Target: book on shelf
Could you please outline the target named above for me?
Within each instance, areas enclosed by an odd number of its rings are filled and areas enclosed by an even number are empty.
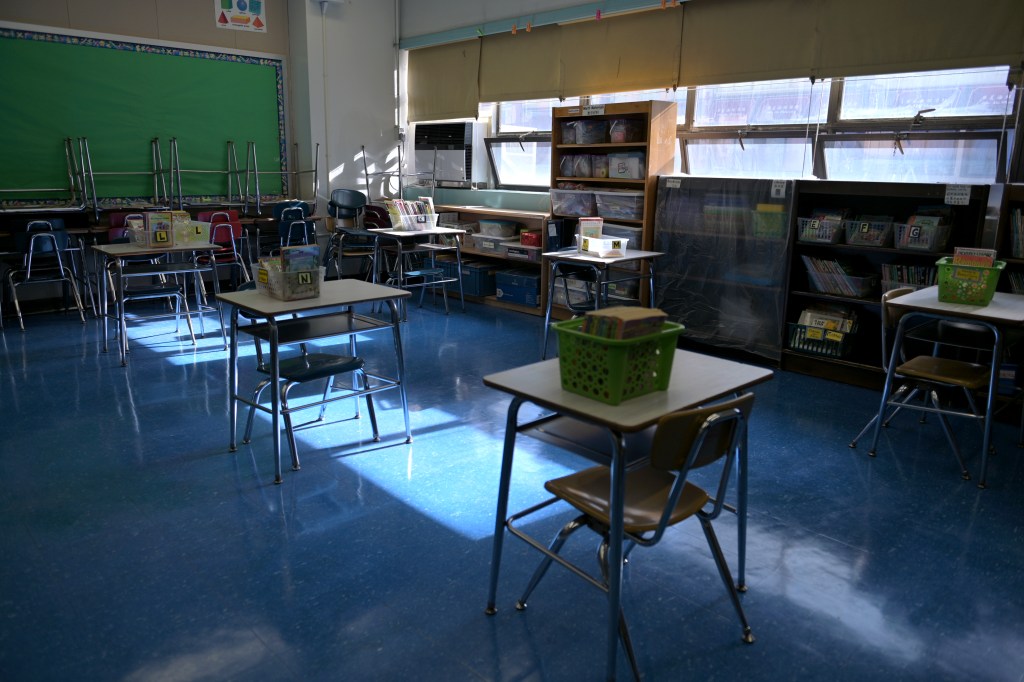
[[[821,222],[838,222],[844,220],[849,213],[849,209],[842,208],[836,209],[825,209],[817,208],[812,211],[811,219]]]
[[[985,267],[991,267],[995,261],[996,251],[992,249],[964,247],[955,247],[952,264],[959,265]]]
[[[836,331],[847,333],[853,330],[856,319],[855,314],[847,309],[821,306],[813,306],[803,310],[798,319],[798,324],[809,327],[815,327],[830,331]]]
[[[1011,256],[1015,258],[1020,258],[1024,257],[1024,233],[1021,232],[1024,230],[1024,213],[1019,207],[1010,211]]]
[[[286,247],[282,247],[280,253],[281,270],[285,272],[292,272],[312,270],[316,270],[319,265],[319,246],[315,245],[302,245]]]

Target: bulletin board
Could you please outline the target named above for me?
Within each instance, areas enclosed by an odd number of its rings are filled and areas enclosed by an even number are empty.
[[[64,139],[87,138],[98,198],[152,197],[152,175],[99,175],[104,171],[129,172],[153,170],[152,139],[160,139],[164,169],[169,167],[169,140],[176,138],[182,170],[228,171],[228,140],[234,141],[240,168],[245,169],[247,142],[255,142],[261,194],[283,194],[281,170],[287,170],[281,60],[0,28],[0,64],[4,64],[4,102],[0,110],[0,189],[63,187],[68,185]],[[223,173],[182,173],[182,194],[192,197],[227,195],[227,176]]]

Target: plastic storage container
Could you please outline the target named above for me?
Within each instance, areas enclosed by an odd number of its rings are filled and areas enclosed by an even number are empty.
[[[828,243],[835,244],[840,243],[844,234],[841,221],[828,221],[805,218],[798,218],[798,241],[812,243]]]
[[[644,124],[642,121],[631,119],[614,119],[610,122],[609,131],[609,138],[612,143],[620,143],[639,142],[643,140]]]
[[[597,211],[594,192],[586,190],[570,190],[550,189],[552,211],[555,215],[575,217],[587,217],[596,215]]]
[[[594,192],[596,200],[597,215],[606,219],[629,220],[643,220],[643,192],[607,192]]]
[[[627,340],[612,340],[585,334],[580,329],[584,320],[580,318],[551,324],[559,336],[559,362],[562,388],[567,391],[588,397],[610,405],[617,405],[626,400],[667,388],[669,384],[677,339],[683,328],[680,324],[665,322],[660,333]]]
[[[511,237],[516,235],[520,226],[518,222],[506,220],[481,219],[479,222],[479,234],[486,236],[503,237]]]
[[[605,120],[578,119],[575,123],[575,144],[600,144],[608,141],[608,136],[609,122]]]
[[[854,245],[880,247],[891,247],[893,238],[893,222],[856,220],[846,220],[842,222],[847,245]]]
[[[619,179],[643,179],[645,171],[645,156],[644,152],[638,151],[633,152],[626,152],[610,153],[607,155],[608,161],[608,177]]]
[[[540,274],[535,270],[507,270],[496,273],[496,298],[501,301],[534,307],[539,306],[539,296]]]
[[[950,225],[937,225],[939,226],[896,224],[895,248],[903,250],[913,250],[931,252],[936,252],[944,249],[948,240],[950,229]]]

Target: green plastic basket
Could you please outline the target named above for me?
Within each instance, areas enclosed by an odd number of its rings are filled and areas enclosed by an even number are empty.
[[[684,328],[681,324],[665,322],[659,333],[627,340],[606,339],[581,332],[583,318],[551,324],[558,334],[561,382],[564,390],[591,398],[607,404],[616,405],[626,400],[668,387],[677,338]]]
[[[1001,273],[1005,266],[1005,261],[996,261],[990,266],[954,265],[952,257],[945,257],[937,260],[938,276],[938,300],[942,302],[987,306],[992,300]]]

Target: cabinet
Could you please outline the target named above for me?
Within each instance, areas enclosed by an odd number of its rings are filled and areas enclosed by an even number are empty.
[[[658,182],[653,250],[665,252],[658,262],[657,306],[669,314],[671,320],[685,325],[684,340],[758,355],[778,363],[782,353],[794,181],[675,177],[662,177]]]
[[[676,143],[676,103],[652,100],[647,101],[584,106],[554,107],[552,112],[551,196],[553,217],[559,226],[561,246],[571,246],[580,216],[599,216],[619,234],[630,236],[629,248],[651,250],[654,237],[655,195],[658,177],[673,172]],[[546,295],[546,272],[543,272],[542,288]]]
[[[881,291],[907,284],[922,286],[929,284],[928,275],[934,278],[935,264],[939,257],[951,255],[956,246],[982,246],[989,186],[970,186],[962,197],[963,203],[947,204],[947,185],[925,184],[821,181],[798,181],[794,201],[795,224],[792,229],[792,251],[786,310],[787,331],[784,337],[783,368],[867,386],[878,386],[882,379],[880,327]],[[841,307],[856,316],[857,329],[840,343],[833,343],[813,352],[802,348],[791,335],[804,309],[825,304]],[[910,217],[931,210],[942,210],[948,214],[949,232],[944,244],[922,242],[899,248],[900,224],[906,224]],[[841,278],[850,291],[826,294],[808,273],[808,260],[841,264],[846,276]],[[880,246],[868,245],[876,235],[875,228],[888,218],[892,221],[891,237]],[[816,223],[806,222],[821,216],[842,214],[851,219],[833,232],[824,219]],[[925,274],[925,278],[912,281],[914,274]]]
[[[550,214],[542,212],[495,208],[481,206],[439,205],[435,207],[438,212],[453,212],[458,214],[460,222],[477,222],[483,219],[493,219],[514,221],[522,225],[523,230],[539,231],[544,234]],[[464,261],[485,261],[501,265],[503,269],[532,269],[540,273],[541,262],[510,258],[502,251],[484,251],[468,246],[464,243],[461,251]],[[495,296],[478,297],[466,296],[470,300],[474,300],[489,305],[536,315],[544,314],[542,308],[535,306],[530,306],[498,300]]]

